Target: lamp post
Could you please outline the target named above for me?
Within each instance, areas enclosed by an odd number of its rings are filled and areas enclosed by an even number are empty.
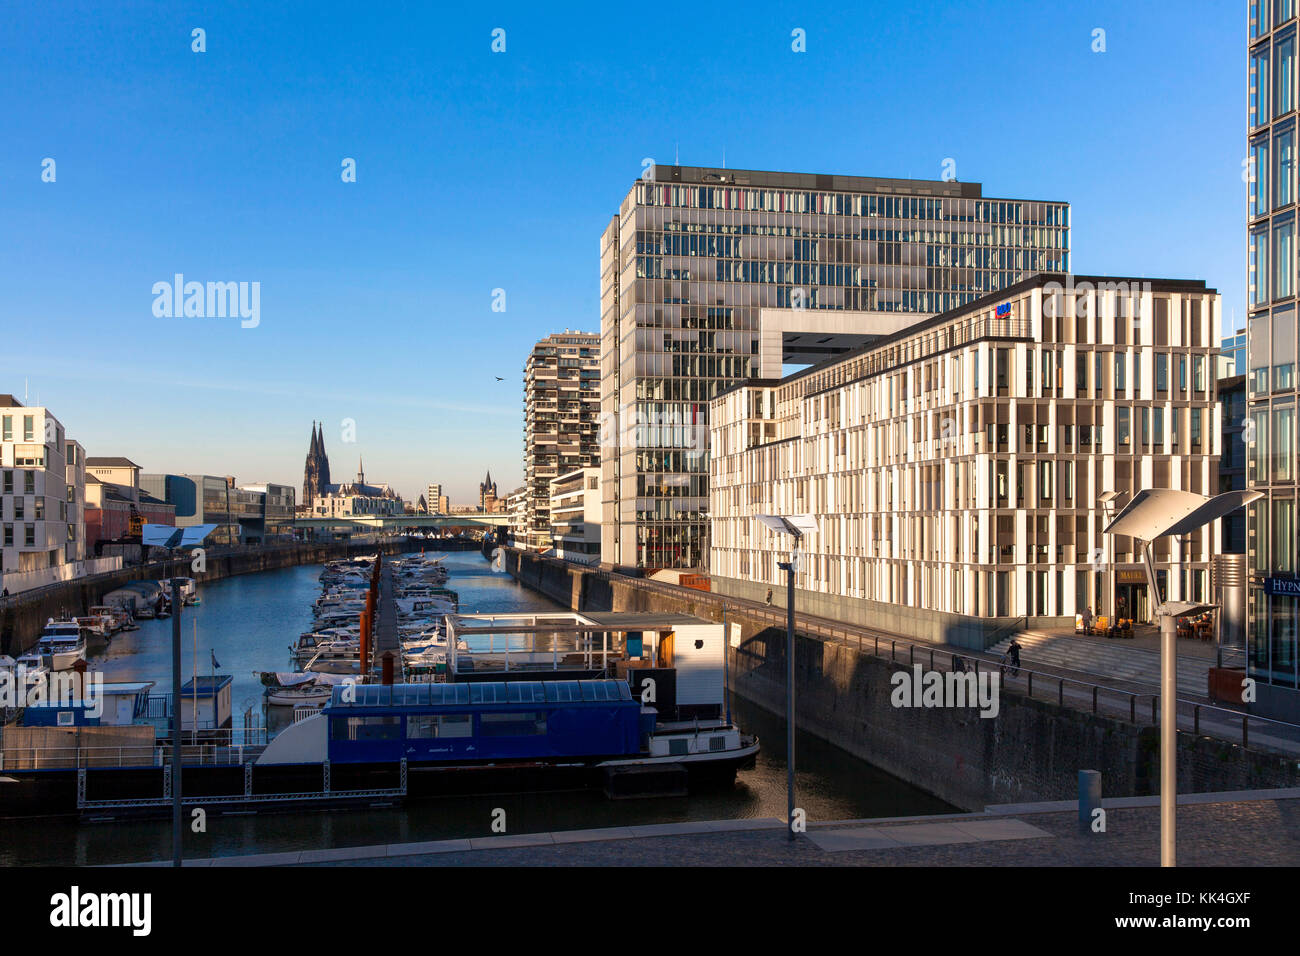
[[[1177,701],[1176,648],[1177,618],[1213,609],[1213,605],[1182,601],[1164,601],[1161,596],[1152,558],[1152,544],[1157,538],[1183,535],[1212,523],[1244,505],[1263,497],[1259,491],[1231,491],[1209,498],[1195,493],[1171,489],[1146,489],[1137,493],[1104,530],[1110,535],[1125,534],[1141,542],[1142,561],[1160,629],[1161,650],[1160,731],[1160,838],[1162,867],[1174,867],[1176,863],[1176,743]]]
[[[786,572],[787,594],[787,639],[786,643],[787,697],[786,715],[787,725],[787,834],[790,841],[795,839],[794,821],[795,815],[795,642],[794,634],[795,573],[801,569],[800,543],[804,534],[815,531],[817,527],[815,517],[806,514],[790,516],[758,515],[758,520],[775,532],[794,536],[794,542],[788,562],[778,562],[777,567]]]
[[[174,551],[170,579],[170,598],[172,622],[172,715],[170,725],[172,744],[171,782],[173,837],[173,867],[182,866],[182,824],[181,789],[182,775],[181,666],[181,611],[184,604]],[[178,528],[166,525],[144,524],[141,530],[141,544],[156,547],[175,548],[198,548],[217,526],[212,524]],[[193,718],[197,731],[197,698]]]

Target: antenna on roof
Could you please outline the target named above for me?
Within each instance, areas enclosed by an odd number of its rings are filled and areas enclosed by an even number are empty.
[[[679,160],[679,143],[675,142],[675,165],[680,165]]]

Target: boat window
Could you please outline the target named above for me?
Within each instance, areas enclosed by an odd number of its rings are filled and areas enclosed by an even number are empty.
[[[429,715],[411,716],[407,718],[407,738],[414,739],[462,738],[472,736],[472,716],[468,714],[449,714],[445,715]]]
[[[332,738],[336,740],[359,741],[401,740],[401,718],[397,716],[368,716],[359,717],[334,718],[331,723]]]
[[[545,735],[547,731],[547,713],[542,712],[487,713],[480,716],[480,735],[486,737],[528,736]]]

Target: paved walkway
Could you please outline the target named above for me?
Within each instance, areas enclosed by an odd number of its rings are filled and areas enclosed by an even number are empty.
[[[812,824],[808,832],[791,842],[778,819],[750,819],[482,837],[431,842],[313,850],[186,861],[186,866],[362,865],[373,866],[780,866],[784,865],[1049,866],[1157,866],[1159,862],[1159,814],[1157,797],[1107,799],[1105,833],[1079,833],[1075,804],[1066,802],[991,807],[980,813]],[[1178,861],[1181,866],[1251,865],[1290,866],[1300,865],[1300,789],[1186,795],[1178,801]],[[167,866],[169,860],[136,865]]]
[[[1156,686],[1160,681],[1160,650],[1140,647],[1126,640],[1106,640],[1061,633],[1026,632],[1015,636],[1022,648],[1021,659],[1026,666],[1045,664],[1080,672]],[[1208,670],[1217,664],[1213,646],[1200,641],[1179,641],[1177,673],[1181,696],[1194,695],[1200,697],[1208,694]],[[1009,637],[988,650],[999,658],[1011,642]],[[1237,655],[1227,665],[1236,662]]]

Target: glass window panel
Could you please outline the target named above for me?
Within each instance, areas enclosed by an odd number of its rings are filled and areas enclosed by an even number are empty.
[[[1293,108],[1294,63],[1295,57],[1295,38],[1293,34],[1276,43],[1274,50],[1275,66],[1274,75],[1275,81],[1273,101],[1274,115],[1281,116]]]
[[[1274,266],[1273,275],[1273,298],[1285,298],[1293,294],[1294,288],[1293,276],[1295,271],[1294,248],[1294,223],[1289,221],[1277,225],[1273,231]]]
[[[1272,449],[1272,481],[1288,481],[1294,479],[1294,406],[1277,406],[1273,412]],[[1288,538],[1288,549],[1292,539]]]
[[[1273,185],[1274,191],[1274,206],[1279,207],[1292,202],[1294,198],[1295,150],[1295,129],[1289,129],[1275,136],[1275,148],[1276,166]],[[1257,183],[1259,203],[1258,212],[1265,211],[1264,198],[1267,194],[1266,188]],[[1267,149],[1261,159],[1267,164]]]
[[[1269,110],[1270,76],[1268,51],[1265,50],[1251,58],[1251,73],[1254,85],[1250,102],[1251,124],[1253,128],[1268,122],[1272,118]]]
[[[1250,302],[1253,306],[1268,302],[1268,240],[1267,233],[1263,228],[1253,233],[1250,238],[1249,263],[1249,290]]]

